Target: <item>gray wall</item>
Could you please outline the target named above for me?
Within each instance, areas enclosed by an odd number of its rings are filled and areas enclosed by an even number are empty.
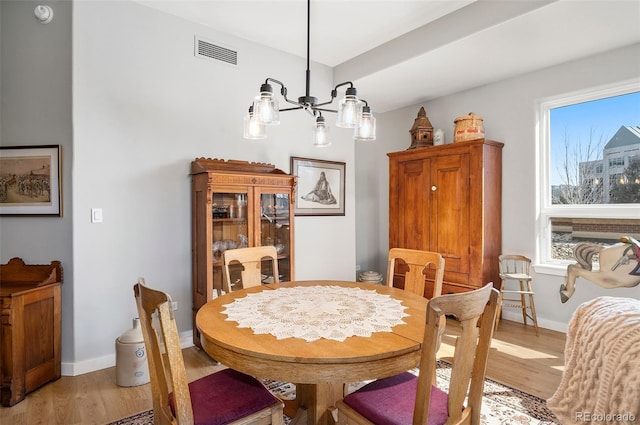
[[[62,204],[69,208],[63,209],[63,217],[0,217],[0,258],[4,264],[12,257],[20,257],[30,264],[48,264],[53,260],[60,260],[63,266],[64,282],[62,288],[63,310],[62,314],[63,334],[62,356],[66,359],[73,358],[73,309],[67,307],[73,303],[74,277],[72,236],[73,212],[70,207],[73,201],[71,171],[73,156],[71,47],[72,31],[71,25],[72,13],[72,2],[0,1],[0,35],[1,39],[0,58],[0,146],[60,145],[62,156]],[[54,20],[47,24],[41,24],[35,17],[33,11],[37,4],[50,4],[55,7]]]
[[[538,229],[536,219],[538,172],[536,138],[537,101],[543,98],[614,83],[640,77],[640,44],[568,63],[383,114],[378,116],[379,135],[376,144],[357,145],[356,154],[358,165],[356,172],[358,205],[363,207],[357,222],[357,264],[386,273],[386,262],[388,246],[388,159],[385,153],[407,149],[410,144],[409,130],[421,105],[435,128],[443,128],[447,141],[453,138],[453,121],[456,117],[472,112],[483,116],[487,138],[503,142],[503,175],[502,240],[503,252],[524,254],[535,260]],[[640,298],[640,287],[608,290],[581,279],[577,283],[576,294],[565,304],[561,304],[558,292],[567,270],[560,268],[550,274],[540,272],[541,268],[536,268],[538,272],[534,276],[536,291],[536,305],[539,322],[543,327],[564,331],[571,316],[579,304],[598,296],[622,296]],[[521,321],[521,314],[515,310],[507,310],[504,317]]]

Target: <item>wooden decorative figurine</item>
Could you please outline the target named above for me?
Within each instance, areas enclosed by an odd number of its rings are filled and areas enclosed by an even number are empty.
[[[617,244],[606,246],[591,242],[580,242],[573,248],[573,253],[578,263],[568,265],[565,283],[561,285],[560,292],[561,302],[566,303],[575,291],[577,277],[581,277],[607,289],[620,288],[630,288],[640,285],[640,242],[631,236],[622,236]],[[599,271],[592,270],[592,259],[595,254],[599,254]]]
[[[433,127],[429,120],[423,107],[421,107],[410,131],[412,141],[411,146],[407,149],[412,149],[429,146],[433,146]]]

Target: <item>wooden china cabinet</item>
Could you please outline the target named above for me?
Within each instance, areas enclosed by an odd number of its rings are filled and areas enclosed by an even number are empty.
[[[461,292],[476,289],[489,282],[499,287],[498,257],[501,252],[501,221],[502,143],[484,139],[468,141],[389,153],[389,248],[396,247],[440,252],[446,261],[442,294]],[[433,292],[432,275],[426,274],[425,296]],[[394,286],[404,288],[402,276],[394,275]]]
[[[274,245],[278,253],[278,264],[280,281],[293,281],[294,259],[293,193],[297,177],[287,174],[270,164],[252,163],[245,161],[198,158],[191,163],[192,191],[192,243],[193,343],[200,348],[200,335],[195,324],[195,318],[199,308],[221,290],[223,276],[221,255],[227,249],[258,246]],[[262,267],[263,282],[268,283],[273,279],[270,262],[264,261]],[[241,266],[237,265],[231,272],[231,279],[240,274]]]

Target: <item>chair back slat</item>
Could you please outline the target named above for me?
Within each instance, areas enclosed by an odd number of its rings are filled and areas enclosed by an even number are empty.
[[[441,295],[443,282],[445,261],[441,254],[435,252],[400,248],[393,248],[389,251],[387,275],[387,285],[392,287],[394,274],[398,273],[402,269],[406,270],[404,277],[404,289],[418,295],[423,296],[425,291],[425,271],[428,269],[434,269],[434,286],[429,298],[432,298]]]
[[[277,252],[275,246],[262,246],[258,247],[251,247],[226,250],[223,254],[224,270],[224,277],[223,288],[227,293],[232,290],[235,283],[231,281],[231,264],[236,262],[242,264],[241,277],[242,288],[246,288],[254,286],[259,286],[262,282],[262,264],[263,260],[270,260],[271,264],[271,273],[273,277],[273,283],[279,283],[279,272],[278,267]]]
[[[499,256],[499,268],[501,277],[508,275],[517,275],[530,276],[531,261],[528,257],[521,255],[504,254]]]

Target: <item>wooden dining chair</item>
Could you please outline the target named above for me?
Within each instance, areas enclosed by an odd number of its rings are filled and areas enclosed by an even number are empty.
[[[169,295],[164,292],[146,287],[142,278],[134,286],[134,293],[143,333],[149,367],[154,417],[154,424],[190,425],[195,424],[227,424],[234,423],[283,425],[283,403],[269,392],[258,380],[233,369],[227,368],[188,383],[177,329]],[[166,353],[162,355],[161,339]],[[157,326],[152,316],[157,314]]]
[[[393,288],[393,277],[399,274],[404,276],[404,290],[429,298],[433,298],[442,294],[443,279],[444,275],[445,261],[441,254],[435,252],[419,250],[399,248],[392,248],[389,252],[387,285]],[[425,294],[426,279],[425,270],[434,269],[432,289]],[[446,324],[446,317],[442,316],[439,336],[438,341],[440,341],[441,337],[444,332]]]
[[[243,288],[258,286],[263,283],[263,276],[262,263],[264,259],[271,260],[271,269],[269,270],[272,280],[268,283],[279,283],[279,276],[277,254],[275,246],[259,246],[226,250],[223,254],[224,274],[223,288],[226,292],[230,292],[236,286],[236,282],[231,280],[232,273],[230,265],[238,261],[242,266],[239,282]]]
[[[403,275],[404,279],[404,289],[421,296],[426,296],[430,298],[441,295],[442,291],[445,261],[441,254],[434,252],[410,249],[398,248],[393,248],[389,250],[388,260],[387,283],[389,287],[393,287],[393,280],[395,275]],[[427,269],[434,269],[433,290],[425,295],[425,280],[426,276],[423,272]]]
[[[499,293],[491,283],[474,291],[439,296],[430,300],[427,306],[427,317],[418,376],[408,372],[374,381],[348,395],[336,403],[338,425],[374,424],[379,425],[424,425],[459,424],[480,425],[480,416],[486,367],[493,332]],[[462,329],[455,346],[448,392],[433,384],[432,378],[436,368],[437,337],[442,315],[454,315],[461,323]]]

